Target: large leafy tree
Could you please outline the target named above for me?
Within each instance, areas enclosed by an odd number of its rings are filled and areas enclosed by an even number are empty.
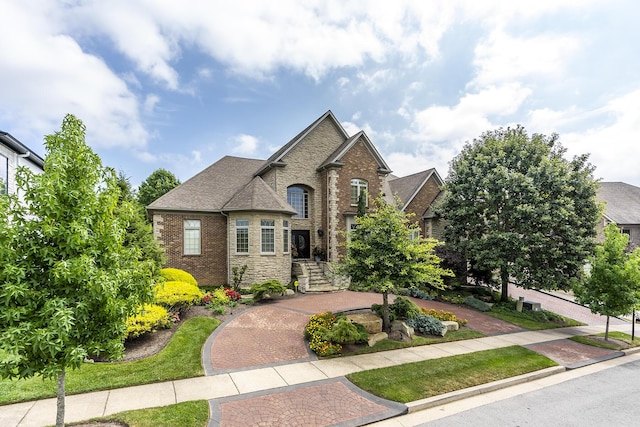
[[[611,223],[604,229],[605,237],[604,242],[596,247],[595,257],[591,261],[591,270],[588,278],[584,281],[575,284],[574,289],[575,296],[579,302],[588,306],[592,312],[607,316],[605,339],[608,339],[609,325],[609,317],[630,314],[638,302],[638,293],[640,289],[640,248],[631,253],[626,252],[629,236],[621,232],[615,223]]]
[[[174,174],[162,168],[161,168],[154,171],[146,180],[142,182],[138,189],[138,200],[142,206],[147,206],[160,197],[172,189],[180,185],[180,182]]]
[[[508,300],[508,286],[510,282],[525,288],[552,289],[568,289],[575,278],[580,275],[585,261],[593,253],[595,230],[600,211],[596,198],[597,181],[593,177],[593,167],[589,164],[587,155],[576,156],[570,161],[564,158],[566,150],[560,145],[556,133],[550,137],[537,134],[529,136],[522,126],[485,132],[481,137],[466,145],[458,156],[452,160],[445,188],[445,197],[438,210],[448,222],[446,233],[447,244],[460,251],[478,274],[497,273],[503,302]]]
[[[452,271],[440,267],[440,260],[433,250],[440,243],[434,239],[426,239],[420,236],[412,239],[413,232],[419,231],[419,225],[410,222],[409,216],[396,205],[387,203],[380,196],[374,201],[372,212],[356,217],[357,226],[346,243],[346,255],[341,266],[341,271],[350,276],[352,281],[367,289],[381,293],[383,297],[383,329],[390,330],[388,295],[395,287],[422,286],[443,287],[443,276],[453,276]]]
[[[18,169],[16,180],[24,200],[23,204],[14,196],[0,197],[0,349],[7,353],[0,362],[0,377],[24,378],[36,375],[58,379],[58,410],[56,422],[58,426],[64,425],[64,387],[66,370],[79,367],[88,356],[95,355],[117,358],[122,357],[127,316],[132,314],[139,305],[152,297],[153,271],[152,263],[141,261],[139,252],[135,247],[124,245],[125,230],[133,212],[133,207],[124,201],[118,209],[118,189],[114,170],[102,167],[100,159],[85,143],[85,128],[81,121],[69,114],[63,121],[61,130],[45,138],[46,155],[43,174],[38,175],[25,168]]]

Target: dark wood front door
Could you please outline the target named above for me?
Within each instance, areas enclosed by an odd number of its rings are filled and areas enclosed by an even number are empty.
[[[292,242],[296,249],[297,255],[293,258],[299,258],[310,259],[310,230],[292,230]]]

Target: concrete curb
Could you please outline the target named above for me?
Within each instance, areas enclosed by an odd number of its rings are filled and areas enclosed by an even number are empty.
[[[412,402],[406,404],[409,413],[420,411],[463,399],[516,385],[546,377],[566,371],[565,367],[561,366],[556,366],[529,373],[468,388]]]

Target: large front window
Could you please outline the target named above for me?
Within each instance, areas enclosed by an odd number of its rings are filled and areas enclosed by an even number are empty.
[[[275,254],[275,221],[268,219],[261,219],[261,253],[266,254]]]
[[[236,253],[240,253],[244,254],[249,253],[249,220],[236,220]]]
[[[0,194],[8,194],[8,158],[0,154]]]
[[[303,188],[294,186],[287,189],[287,202],[296,210],[297,214],[292,218],[308,218],[308,191]]]
[[[367,192],[368,185],[367,181],[360,179],[351,179],[351,205],[357,207],[360,195],[363,191]],[[368,199],[366,205],[368,207]]]
[[[201,255],[201,220],[184,220],[184,255]]]

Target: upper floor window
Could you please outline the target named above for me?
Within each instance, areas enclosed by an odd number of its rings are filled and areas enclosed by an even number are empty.
[[[236,253],[242,253],[244,254],[249,253],[249,220],[242,220],[238,219],[236,222]]]
[[[297,214],[292,218],[309,218],[308,209],[308,191],[305,189],[300,187],[292,186],[287,189],[287,202],[296,210]]]
[[[8,158],[0,154],[0,194],[8,194]]]
[[[271,219],[261,219],[261,253],[266,254],[275,254],[275,221]]]
[[[351,206],[357,206],[360,195],[362,191],[368,191],[368,185],[367,181],[360,179],[351,179]],[[368,197],[366,205],[368,207]]]
[[[184,220],[184,255],[201,255],[201,220]]]

